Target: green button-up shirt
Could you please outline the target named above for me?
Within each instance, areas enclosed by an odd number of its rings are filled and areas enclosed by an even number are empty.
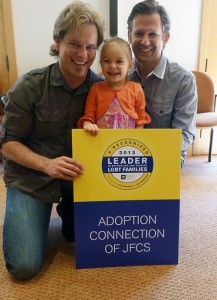
[[[21,142],[33,151],[39,154],[50,158],[54,158],[65,155],[70,157],[72,156],[71,137],[71,128],[77,128],[77,123],[79,118],[84,115],[85,104],[87,95],[92,84],[101,80],[96,74],[89,70],[86,80],[80,87],[74,90],[70,89],[65,82],[60,72],[58,63],[43,68],[34,70],[21,77],[10,90],[7,95],[7,104],[5,108],[5,115],[1,130],[1,143],[12,140]],[[58,202],[60,198],[60,181],[40,172],[22,166],[4,157],[4,178],[6,185],[15,188],[33,196],[44,202]]]

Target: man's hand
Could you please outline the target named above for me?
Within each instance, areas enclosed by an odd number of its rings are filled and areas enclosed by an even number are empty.
[[[50,176],[50,177],[62,179],[67,180],[73,180],[83,174],[84,170],[84,168],[80,163],[73,159],[65,156],[64,156],[53,159],[49,159],[44,167],[44,172]]]
[[[7,157],[19,164],[26,167],[42,172],[50,176],[50,177],[68,180],[73,180],[77,177],[83,174],[84,168],[80,163],[73,159],[65,156],[58,157],[53,159],[42,156],[32,151],[24,145],[19,142],[15,141],[10,141],[2,144],[1,150],[3,154]]]

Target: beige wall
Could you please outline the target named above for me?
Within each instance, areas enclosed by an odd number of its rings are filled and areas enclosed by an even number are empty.
[[[53,58],[49,56],[49,47],[52,42],[52,34],[54,21],[58,14],[72,0],[11,0],[13,22],[14,26],[14,32],[18,73],[20,75],[34,68],[46,65],[53,62]],[[171,58],[191,69],[196,69],[198,64],[200,37],[200,27],[202,4],[202,0],[184,0],[180,1],[168,0],[159,0],[160,3],[166,7],[170,15],[172,24],[170,40],[166,46],[165,53]],[[135,0],[118,0],[118,6],[119,10],[118,15],[118,35],[127,39],[127,18],[131,9],[139,1]],[[100,13],[107,23],[106,38],[109,38],[109,0],[83,0],[94,6]],[[92,68],[98,72],[99,68],[98,59],[97,58]]]
[[[72,2],[71,0],[11,0],[13,22],[17,64],[18,72],[18,77],[32,69],[44,66],[54,62],[54,58],[49,55],[49,48],[53,41],[53,26],[56,18],[62,9],[68,4]],[[108,37],[109,11],[109,0],[85,0],[82,2],[87,2],[92,5],[95,9],[101,13],[107,24],[106,37]],[[93,69],[97,70],[98,66],[98,59],[96,59]]]
[[[18,77],[32,69],[52,63],[55,60],[49,56],[49,47],[52,42],[52,33],[54,21],[58,14],[65,6],[71,2],[70,0],[11,0],[13,24],[14,28],[15,46],[18,73]],[[170,58],[182,64],[191,69],[197,69],[199,57],[200,35],[200,30],[202,10],[202,0],[184,0],[180,1],[168,0],[159,0],[160,3],[166,7],[171,17],[172,24],[171,33],[171,37],[166,47],[165,52]],[[139,1],[136,0],[118,0],[119,13],[118,30],[118,35],[127,39],[127,27],[126,23],[128,15],[133,6]],[[196,140],[193,147],[188,151],[195,155],[207,153],[209,141],[209,131],[204,129],[202,138],[199,138],[199,131],[196,132]],[[105,37],[109,37],[109,0],[85,0],[89,3],[94,6],[97,11],[99,11],[106,22],[107,26]],[[214,143],[213,147],[214,153],[217,153],[217,131],[214,135]],[[94,71],[99,71],[98,56],[93,66]]]

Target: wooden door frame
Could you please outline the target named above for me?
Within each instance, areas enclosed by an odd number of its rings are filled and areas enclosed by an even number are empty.
[[[208,48],[209,32],[209,21],[211,12],[212,0],[203,0],[202,9],[202,13],[201,32],[200,46],[199,63],[199,71],[205,72],[206,71],[207,57]]]
[[[14,35],[13,26],[12,12],[11,5],[11,0],[3,0],[3,10],[5,29],[5,35],[7,51],[9,67],[9,75],[10,85],[12,85],[16,81],[18,76],[17,73],[17,67],[15,51]]]

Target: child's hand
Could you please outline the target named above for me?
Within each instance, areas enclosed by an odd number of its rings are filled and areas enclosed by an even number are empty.
[[[95,124],[93,124],[89,122],[84,122],[83,126],[84,130],[91,134],[92,136],[96,136],[99,130],[98,126]]]

